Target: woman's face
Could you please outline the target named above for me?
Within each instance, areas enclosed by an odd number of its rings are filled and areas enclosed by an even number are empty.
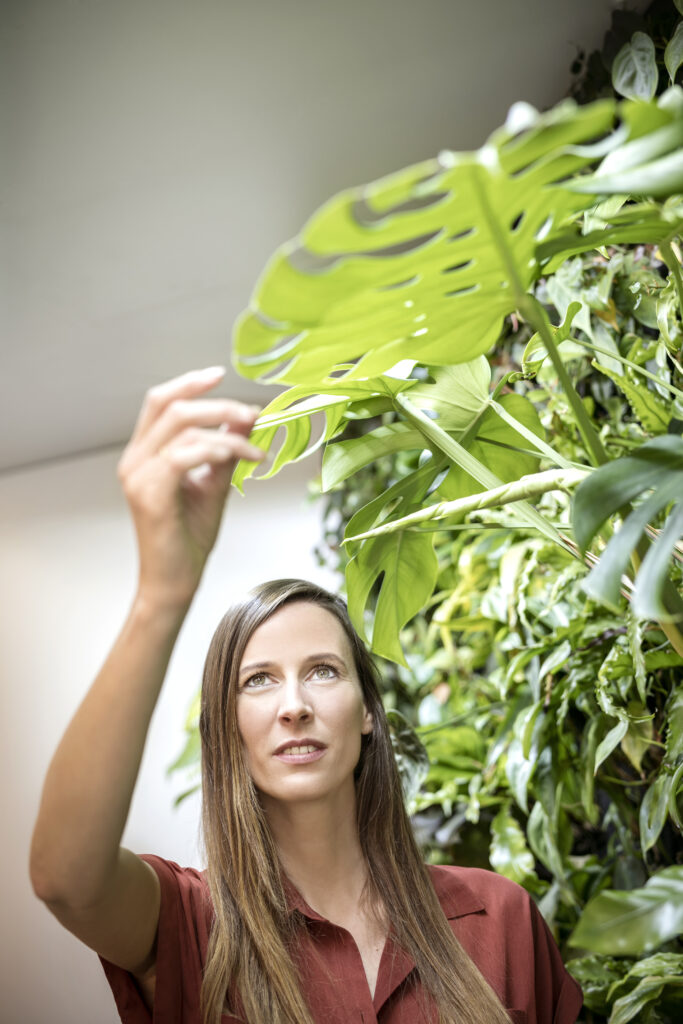
[[[239,671],[237,703],[237,722],[243,743],[249,772],[261,795],[280,801],[314,800],[334,795],[339,789],[353,784],[353,772],[360,756],[361,736],[372,731],[372,717],[365,707],[349,641],[340,623],[333,614],[314,603],[299,601],[285,605],[254,631],[246,647]]]

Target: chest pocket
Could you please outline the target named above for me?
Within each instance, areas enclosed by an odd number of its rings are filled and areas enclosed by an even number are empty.
[[[506,1008],[506,1012],[510,1018],[511,1024],[528,1024],[528,1018],[526,1010],[510,1009]]]

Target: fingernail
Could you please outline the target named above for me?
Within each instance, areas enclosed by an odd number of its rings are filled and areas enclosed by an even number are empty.
[[[221,365],[216,365],[197,371],[198,375],[204,378],[213,378],[226,374],[226,367]]]

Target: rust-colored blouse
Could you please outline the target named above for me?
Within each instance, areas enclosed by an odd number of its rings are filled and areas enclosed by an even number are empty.
[[[471,868],[428,867],[439,900],[453,932],[498,995],[515,1024],[574,1024],[582,1004],[581,989],[565,970],[556,945],[540,913],[524,889],[494,872]],[[202,972],[213,912],[204,873],[156,856],[144,855],[160,878],[161,898],[157,951],[154,1015],[148,1011],[131,974],[101,958],[123,1024],[200,1024],[199,1005]],[[350,933],[322,918],[294,891],[290,903],[304,914],[308,924],[299,958],[303,990],[316,1021],[322,1024],[415,1024],[420,1020],[419,983],[412,960],[388,939],[381,958],[374,999],[370,993],[359,951]],[[319,957],[305,954],[309,942],[324,959],[325,971],[320,968]],[[236,1024],[234,1017],[223,1016],[223,1024]]]

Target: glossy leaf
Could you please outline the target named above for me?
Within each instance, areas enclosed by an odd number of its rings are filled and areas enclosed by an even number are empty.
[[[664,62],[672,85],[679,67],[683,61],[683,20],[677,24],[673,35],[666,46],[664,56]]]
[[[406,664],[399,640],[399,631],[424,605],[433,591],[438,565],[432,537],[426,534],[404,533],[375,538],[367,541],[357,555],[349,562],[346,575],[349,598],[349,612],[356,628],[361,635],[365,634],[364,614],[370,593],[378,578],[383,574],[375,615],[372,637],[372,648],[379,655],[402,664]]]
[[[660,1002],[663,991],[667,987],[683,989],[683,978],[673,978],[668,975],[646,977],[629,993],[614,1002],[608,1024],[625,1024],[629,1021],[643,1019],[640,1015],[642,1010],[650,1004],[656,1007]]]
[[[639,817],[641,846],[644,854],[655,845],[668,816],[669,802],[671,796],[673,779],[672,773],[662,770],[649,788],[641,804]]]
[[[672,435],[664,435],[645,443],[630,455],[605,465],[580,484],[574,496],[573,513],[573,527],[580,547],[585,550],[604,521],[644,492],[652,489],[654,493],[628,515],[618,533],[611,539],[598,564],[586,580],[585,589],[592,596],[612,606],[618,603],[622,577],[632,552],[638,543],[646,527],[659,512],[683,493],[683,438]],[[664,605],[662,597],[670,555],[680,535],[683,524],[683,505],[675,505],[664,528],[647,555],[637,579],[633,607],[635,613],[643,617],[656,617],[664,621],[671,617]]]
[[[330,490],[364,466],[384,455],[390,455],[402,450],[423,449],[425,445],[424,437],[419,431],[406,422],[396,422],[378,427],[359,438],[339,442],[327,446],[323,460],[322,477],[323,490]]]
[[[655,488],[674,475],[683,482],[683,439],[669,434],[645,443],[630,455],[614,461],[592,474],[577,489],[574,500],[573,528],[581,549],[585,551],[606,518],[648,489]]]
[[[679,502],[671,511],[664,527],[657,540],[647,552],[638,575],[637,586],[633,599],[633,612],[641,618],[654,618],[662,622],[672,618],[661,597],[666,582],[670,556],[675,546],[683,535],[683,502]]]
[[[683,931],[683,865],[667,868],[652,876],[644,887],[628,891],[607,890],[601,893],[587,904],[577,927],[571,936],[570,944],[599,953],[618,955],[639,955],[657,948]]]
[[[626,373],[613,371],[610,367],[597,363],[592,364],[612,380],[627,400],[631,408],[646,431],[651,434],[665,433],[672,416],[672,409],[670,399],[664,399]]]
[[[491,836],[490,859],[491,866],[499,873],[518,883],[523,883],[528,876],[534,875],[534,859],[526,844],[525,836],[518,822],[513,818],[508,809],[502,808],[491,822]]]
[[[651,100],[655,94],[658,77],[654,45],[649,36],[642,32],[635,32],[629,42],[623,46],[615,58],[612,67],[612,84],[616,92],[630,99]]]
[[[585,591],[596,599],[613,606],[617,606],[619,602],[621,583],[621,578],[628,566],[631,554],[644,532],[646,527],[666,505],[670,503],[680,492],[680,482],[676,479],[666,479],[650,497],[629,514],[620,529],[611,539],[602,555],[598,564],[592,571],[584,584]],[[665,568],[668,560],[669,550],[665,548]]]

